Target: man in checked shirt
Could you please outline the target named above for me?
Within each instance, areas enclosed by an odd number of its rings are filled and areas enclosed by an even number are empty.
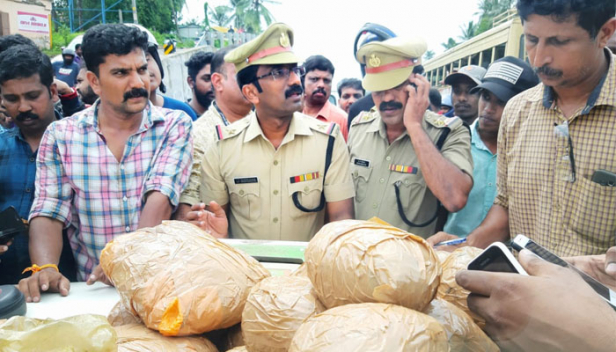
[[[87,31],[83,40],[83,52],[88,68],[87,78],[91,87],[100,98],[95,105],[71,117],[51,124],[43,135],[38,154],[35,198],[30,215],[30,251],[32,263],[45,268],[20,281],[19,287],[28,302],[39,302],[41,291],[54,291],[67,296],[70,282],[53,267],[58,263],[62,246],[62,228],[69,228],[69,239],[78,268],[78,279],[90,283],[107,280],[98,265],[100,253],[106,244],[116,236],[144,227],[154,226],[170,218],[189,175],[192,158],[191,119],[184,112],[153,107],[148,101],[149,77],[145,52],[147,48],[147,35],[137,28],[115,24],[96,26]]]

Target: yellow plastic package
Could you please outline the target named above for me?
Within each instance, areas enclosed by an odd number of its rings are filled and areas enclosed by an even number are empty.
[[[441,265],[443,273],[437,293],[437,297],[451,303],[465,312],[483,329],[485,322],[482,318],[469,310],[467,302],[467,298],[470,292],[464,289],[456,283],[455,278],[456,273],[461,270],[466,270],[469,262],[479,255],[483,250],[475,247],[465,246],[457,249],[450,254]]]
[[[434,297],[440,281],[441,270],[437,256],[429,244],[421,238],[397,228],[373,221],[346,220],[326,224],[309,243],[305,253],[308,275],[322,303],[329,308],[351,303],[364,303],[375,302],[395,304],[420,311],[424,309]]]
[[[196,336],[184,337],[166,337],[155,331],[149,329],[141,324],[127,324],[129,325],[116,326],[118,352],[213,352],[218,352],[218,349],[210,341],[203,337]]]
[[[120,236],[107,244],[101,255],[101,265],[105,273],[115,285],[121,297],[122,304],[129,310],[137,314],[146,326],[168,336],[185,336],[203,333],[232,326],[240,322],[243,308],[250,289],[264,278],[270,276],[269,272],[252,257],[217,240],[199,228],[186,222],[174,221],[165,221],[160,225]]]
[[[247,348],[252,352],[286,352],[296,331],[301,324],[312,316],[325,310],[323,306],[319,301],[309,279],[304,277],[280,276],[265,279],[251,289],[242,316],[242,334]]]
[[[116,332],[103,315],[78,315],[58,320],[48,319],[36,319],[17,316],[10,319],[0,325],[0,352],[58,352],[73,351],[106,352],[116,351]]]
[[[462,352],[474,352],[478,351],[487,352],[496,352],[501,350],[498,347],[479,327],[466,313],[452,304],[444,300],[436,298],[432,301],[424,313],[436,319],[442,325],[448,336],[451,351]]]
[[[363,303],[346,305],[330,309],[307,320],[297,331],[292,341],[289,352],[385,352],[412,352],[416,351],[429,352],[445,352],[449,350],[447,336],[442,326],[433,318],[419,312],[396,305],[377,303]]]

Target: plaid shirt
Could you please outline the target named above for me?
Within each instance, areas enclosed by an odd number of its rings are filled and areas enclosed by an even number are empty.
[[[498,141],[498,167],[497,174],[498,192],[495,203],[508,209],[511,235],[523,234],[560,256],[603,254],[612,246],[616,245],[616,187],[603,186],[591,180],[594,172],[602,169],[616,174],[616,67],[613,56],[606,50],[610,69],[591,94],[586,104],[567,120],[557,107],[552,89],[541,84],[516,96],[509,101],[503,113]],[[571,140],[563,136],[562,127],[566,125]]]
[[[84,280],[98,263],[100,254],[106,243],[118,235],[136,230],[146,194],[151,191],[157,191],[167,196],[173,206],[177,206],[179,197],[188,178],[192,159],[191,120],[184,112],[153,107],[146,108],[142,124],[137,132],[128,139],[121,162],[117,161],[107,146],[98,125],[97,113],[99,103],[69,118],[55,122],[49,126],[42,139],[38,153],[35,198],[29,219],[39,216],[49,217],[63,222],[69,228],[69,240],[77,263],[79,280]]]

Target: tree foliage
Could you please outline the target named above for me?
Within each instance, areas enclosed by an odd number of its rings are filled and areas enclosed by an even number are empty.
[[[458,44],[454,39],[450,37],[447,41],[441,44],[446,50],[450,49],[454,47]]]
[[[431,59],[435,56],[435,52],[432,50],[427,50],[424,55],[423,59],[426,61],[430,60]]]

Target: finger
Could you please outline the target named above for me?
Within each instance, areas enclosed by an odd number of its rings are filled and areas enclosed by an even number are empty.
[[[36,276],[33,277],[31,277],[28,281],[28,288],[29,294],[31,298],[31,302],[40,302],[39,278]]]
[[[42,271],[38,274],[38,281],[40,289],[42,292],[46,292],[49,289],[50,285],[50,278],[47,274],[46,272]]]
[[[191,206],[191,210],[194,211],[201,211],[205,210],[205,203],[199,203]]]
[[[65,277],[63,275],[59,281],[58,287],[58,291],[61,295],[62,296],[67,296],[70,290],[70,281]]]
[[[28,283],[30,279],[23,279],[19,281],[18,286],[20,292],[25,296],[27,304],[32,302],[32,298],[29,289],[29,285]]]
[[[490,296],[494,289],[502,280],[501,276],[506,274],[502,273],[498,273],[472,270],[462,270],[457,273],[455,278],[458,285],[473,293],[484,296]]]
[[[608,251],[607,250],[605,262],[606,262],[605,271],[608,275],[616,277],[616,247],[611,247]]]
[[[87,281],[87,285],[91,285],[95,283],[97,281],[99,281],[102,275],[102,270],[99,264],[98,266],[96,266],[89,277]]]
[[[219,204],[214,201],[211,201],[208,206],[210,211],[218,218],[227,216],[226,215],[224,209]]]
[[[422,75],[414,74],[414,78],[417,89],[418,96],[422,97],[427,99],[429,96],[429,85],[428,83]]]
[[[529,250],[525,249],[519,253],[518,260],[527,273],[532,276],[552,276],[558,271],[563,268],[554,264],[548,262],[540,258]]]
[[[202,216],[202,213],[204,212],[198,211],[192,211],[188,213],[187,214],[185,220],[190,221],[199,221]]]

